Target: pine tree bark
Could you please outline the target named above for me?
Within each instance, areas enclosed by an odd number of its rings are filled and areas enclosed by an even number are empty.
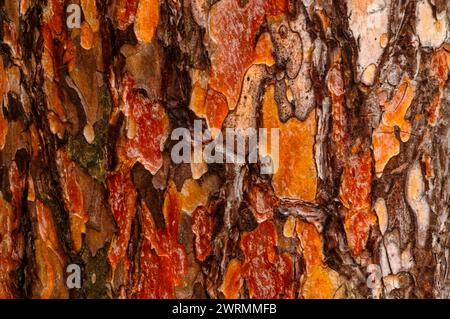
[[[446,0],[181,0],[78,0],[0,0],[0,263],[0,298],[450,298],[449,266],[450,142],[450,6]],[[194,138],[195,120],[202,120],[202,132],[213,128],[224,133],[227,128],[276,128],[279,132],[279,168],[272,175],[263,174],[265,163],[175,163],[171,153],[177,141],[170,136],[178,128],[187,128]],[[83,283],[77,289],[67,284],[69,265],[79,265]]]

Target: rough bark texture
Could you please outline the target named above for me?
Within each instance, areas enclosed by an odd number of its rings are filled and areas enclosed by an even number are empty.
[[[450,260],[450,148],[450,21],[450,6],[447,0],[131,0],[46,0],[0,0],[0,298],[445,298],[450,298],[448,267]],[[261,174],[262,164],[175,164],[171,157],[173,129],[184,127],[193,133],[195,119],[202,119],[204,128],[279,128],[279,169],[272,175]],[[68,289],[66,267],[72,263],[82,267],[82,288]],[[68,28],[66,8],[73,3],[81,7],[80,27]]]

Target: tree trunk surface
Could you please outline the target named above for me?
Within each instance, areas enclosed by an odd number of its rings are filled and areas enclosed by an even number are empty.
[[[444,0],[75,0],[0,0],[0,298],[450,298],[450,225],[450,80],[450,4]],[[237,163],[219,161],[220,151],[215,149],[213,162],[201,156],[208,147],[230,129],[267,129],[270,143],[278,136],[278,145],[258,148],[258,160],[251,162],[249,152],[243,154],[246,161]],[[179,162],[174,154],[180,138],[189,137],[188,161]]]

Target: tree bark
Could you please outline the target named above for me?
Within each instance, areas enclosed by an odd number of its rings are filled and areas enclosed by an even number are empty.
[[[449,258],[450,148],[450,7],[446,0],[181,0],[78,0],[0,0],[0,275],[0,298],[450,298]],[[172,152],[178,141],[173,136],[179,127],[187,129],[194,149],[205,150],[216,135],[229,129],[277,129],[279,136],[279,160],[260,147],[258,163],[251,163],[248,151],[244,163],[207,162],[177,163]],[[76,274],[68,265],[80,266],[81,286],[73,287]],[[201,120],[200,133],[210,136],[198,141],[195,121]],[[268,157],[276,169],[272,174],[264,174]]]

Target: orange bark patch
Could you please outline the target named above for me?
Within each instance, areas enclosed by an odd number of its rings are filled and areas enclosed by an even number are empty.
[[[277,234],[275,226],[270,220],[260,224],[253,232],[243,233],[241,240],[241,248],[245,256],[245,260],[242,268],[242,272],[247,284],[251,298],[277,298],[289,294],[293,273],[293,261],[287,256],[280,256],[276,248],[277,240]]]
[[[47,6],[44,11],[44,22],[47,23],[54,34],[60,34],[62,31],[63,20],[64,14],[64,4],[62,0],[49,0]]]
[[[301,250],[305,259],[306,267],[306,276],[299,294],[308,299],[317,299],[315,298],[326,299],[333,298],[339,286],[339,278],[338,274],[324,263],[323,244],[320,234],[314,225],[302,221],[297,218],[295,229],[300,242]]]
[[[129,121],[128,130],[127,156],[131,159],[137,160],[149,171],[154,175],[161,167],[163,162],[161,150],[167,138],[169,126],[169,121],[166,113],[163,107],[158,103],[151,103],[140,94],[133,90],[134,81],[131,77],[127,77],[124,82],[124,91],[123,98],[124,104],[121,109]]]
[[[97,13],[96,1],[94,0],[81,0],[81,4],[86,21],[87,22],[94,33],[99,31],[99,23]]]
[[[29,6],[30,5],[29,0],[23,0],[21,1],[20,2],[20,13],[21,15],[25,15],[28,10]]]
[[[402,141],[404,142],[408,141],[410,136],[411,126],[409,122],[405,120],[405,115],[410,106],[414,96],[414,88],[408,78],[404,78],[402,82],[398,88],[394,96],[390,101],[386,103],[385,107],[385,111],[383,114],[382,122],[386,125],[392,127],[396,126],[400,128],[400,136]]]
[[[382,174],[382,172],[390,159],[395,156],[399,154],[400,148],[400,143],[396,137],[394,133],[394,129],[388,126],[380,124],[378,128],[374,130],[372,137],[372,141],[373,145],[375,161],[376,161],[375,166],[376,173],[379,178]]]
[[[85,209],[84,204],[83,193],[77,178],[77,174],[75,170],[75,165],[69,158],[66,149],[62,149],[57,152],[57,161],[61,177],[65,206],[69,213],[70,226],[71,236],[75,251],[80,251],[82,244],[82,234],[85,233],[86,229],[85,225],[89,219],[89,216]]]
[[[137,193],[131,178],[129,169],[125,166],[121,166],[118,171],[109,176],[107,180],[107,185],[109,193],[108,201],[117,225],[117,231],[112,240],[108,254],[108,258],[112,267],[113,277],[117,266],[120,262],[123,262],[124,273],[127,274],[129,267],[129,262],[127,254],[127,250],[130,238],[131,228],[132,222],[135,216],[136,210],[136,205]]]
[[[411,132],[411,124],[405,119],[405,115],[409,108],[413,99],[415,89],[411,83],[409,78],[405,77],[397,89],[392,99],[386,103],[384,107],[385,111],[382,116],[381,122],[378,128],[374,130],[372,138],[375,162],[375,170],[378,177],[382,175],[384,169],[390,159],[399,153],[400,146],[399,142],[394,133],[394,128],[397,127],[400,129],[400,138],[402,142],[408,142]]]
[[[209,255],[212,250],[212,239],[214,224],[213,218],[205,207],[201,206],[196,209],[192,215],[192,230],[195,235],[195,249],[196,257],[199,261],[203,262]]]
[[[191,95],[190,108],[197,116],[202,117],[206,117],[205,107],[206,95],[207,90],[202,87],[200,83],[196,82],[193,85],[193,87]]]
[[[3,59],[4,58],[0,58],[0,100],[1,104],[3,102],[4,94],[7,92],[8,88],[8,76],[4,68]]]
[[[301,295],[306,299],[332,299],[337,297],[337,291],[339,290],[340,280],[339,276],[337,272],[324,265],[317,265],[308,275],[302,287],[301,291]]]
[[[440,85],[445,85],[445,81],[447,80],[450,66],[450,53],[449,49],[443,47],[439,49],[433,54],[433,55],[431,63],[432,65],[432,69],[435,74],[438,78],[440,82]]]
[[[179,242],[177,237],[179,224],[181,215],[181,202],[175,185],[171,182],[165,194],[165,199],[163,209],[165,220],[165,228],[157,230],[152,216],[145,204],[142,204],[142,221],[143,233],[145,237],[141,251],[140,260],[140,270],[136,273],[137,283],[134,290],[138,298],[175,298],[175,288],[182,280],[187,271],[187,255],[185,249]]]
[[[81,26],[81,31],[80,35],[81,47],[84,49],[89,50],[92,48],[93,44],[93,40],[94,35],[92,30],[89,24],[85,22],[83,22]]]
[[[3,103],[4,95],[6,93],[8,85],[8,81],[6,71],[5,73],[3,62],[3,58],[0,57],[0,105],[4,104]],[[0,151],[4,148],[6,140],[6,138],[8,130],[8,123],[4,117],[2,108],[1,110],[0,108]]]
[[[240,293],[239,293],[242,286],[243,282],[241,274],[241,263],[238,259],[234,259],[229,262],[224,278],[223,282],[220,288],[226,299],[235,299],[239,298]]]
[[[22,209],[22,195],[25,185],[25,181],[21,178],[16,162],[12,162],[9,171],[9,177],[10,189],[12,196],[15,214],[17,214],[17,220],[14,221],[14,227],[18,227],[20,216]]]
[[[13,249],[11,234],[11,230],[7,227],[11,219],[15,219],[13,212],[11,204],[4,200],[2,193],[0,191],[0,235],[2,239],[0,242],[0,299],[10,299],[14,298],[14,293],[12,284],[11,280],[12,278],[11,273],[15,268],[14,262],[10,260]]]
[[[343,171],[340,193],[340,199],[343,205],[348,209],[357,210],[366,209],[370,207],[371,203],[372,163],[371,153],[368,151],[361,154],[353,156]]]
[[[3,110],[0,110],[0,150],[2,150],[4,148],[8,131],[8,123],[4,117],[3,112]]]
[[[224,95],[214,90],[210,89],[206,93],[205,108],[205,116],[207,120],[209,128],[215,128],[220,129],[222,126],[224,120],[228,113],[228,105],[226,99]]]
[[[275,65],[275,61],[273,53],[273,47],[269,32],[264,32],[260,37],[258,40],[255,51],[255,54],[253,62],[255,64],[265,64],[269,66]]]
[[[27,200],[31,202],[34,202],[36,199],[36,195],[34,186],[34,182],[31,176],[30,178],[29,176],[28,181],[28,189]]]
[[[425,175],[427,179],[430,179],[434,177],[434,173],[433,164],[431,157],[428,152],[427,152],[422,155],[422,157],[421,162],[423,163],[425,171]]]
[[[205,177],[203,181],[199,181],[191,179],[185,181],[181,190],[182,210],[188,214],[191,214],[197,207],[202,206],[206,206],[208,202],[209,195],[216,190],[219,185],[219,178],[213,174],[209,176]]]
[[[370,229],[376,222],[376,216],[369,210],[356,211],[348,210],[344,208],[344,228],[346,233],[348,244],[351,249],[354,256],[359,256],[364,249],[366,244]]]
[[[157,26],[159,22],[159,0],[140,0],[138,6],[136,15],[136,19],[134,29],[137,39],[141,42],[150,43],[154,35]]]
[[[151,242],[145,242],[142,248],[140,257],[141,265],[140,263],[141,272],[138,276],[139,280],[135,288],[137,298],[142,299],[170,299],[175,298],[173,277],[171,277],[172,273],[172,260],[167,256],[157,256],[154,252],[150,243]]]
[[[323,251],[323,244],[319,233],[314,225],[307,223],[297,219],[296,222],[295,228],[297,235],[300,240],[302,249],[306,264],[307,271],[312,272],[313,268],[319,265],[323,262],[324,258]]]
[[[41,31],[43,38],[44,44],[43,42],[44,48],[42,58],[42,64],[44,71],[45,76],[49,78],[49,79],[53,79],[54,75],[53,56],[53,52],[54,50],[52,36],[51,31],[48,25],[44,25],[43,27],[42,25]]]
[[[435,125],[437,122],[440,112],[440,107],[441,95],[442,94],[438,93],[434,95],[430,104],[427,108],[428,116],[428,123],[431,125]]]
[[[221,129],[223,122],[227,115],[229,110],[226,98],[224,95],[212,89],[205,90],[201,87],[199,83],[195,83],[193,88],[191,100],[190,107],[196,114],[198,116],[206,119],[209,128]]]
[[[234,109],[237,102],[243,77],[246,70],[252,63],[255,58],[256,53],[255,46],[255,37],[267,15],[277,15],[286,11],[287,3],[285,0],[276,0],[272,1],[260,0],[250,0],[242,8],[237,0],[225,0],[216,3],[211,9],[210,14],[210,35],[213,45],[211,56],[211,62],[212,66],[210,84],[213,89],[224,94],[227,98],[229,109]]]
[[[163,274],[160,263],[160,258],[158,258],[152,250],[151,245],[149,241],[145,241],[142,246],[141,251],[139,258],[140,262],[140,271],[137,275],[137,283],[134,288],[135,293],[137,298],[142,299],[155,299],[170,294],[170,292],[165,291],[163,286],[159,284]]]
[[[116,13],[115,18],[116,16],[117,25],[120,30],[124,30],[130,25],[134,22],[137,9],[138,5],[138,0],[118,0],[118,2],[116,5]]]
[[[296,219],[294,216],[290,215],[286,221],[283,227],[283,233],[284,237],[288,238],[292,238],[295,236],[296,224]]]
[[[21,235],[18,231],[20,218],[20,209],[14,207],[3,198],[2,192],[0,192],[0,275],[0,299],[10,299],[15,297],[16,293],[14,287],[15,275],[14,273],[17,269],[19,267],[23,252],[23,239]],[[14,178],[10,178],[11,182],[15,182]],[[14,192],[13,193],[13,197],[17,197]]]
[[[9,85],[8,76],[4,66],[3,57],[0,57],[0,103],[3,103],[3,100],[5,95],[8,90]]]
[[[274,96],[274,85],[269,85],[265,92],[262,113],[263,123],[262,128],[279,128],[279,167],[273,177],[273,184],[277,197],[286,197],[300,199],[307,201],[314,201],[317,189],[317,175],[313,152],[315,140],[314,139],[316,128],[316,116],[315,112],[311,112],[307,119],[302,122],[294,118],[283,124],[279,119],[277,105]]]
[[[331,23],[330,19],[326,13],[324,9],[316,9],[316,11],[321,21],[323,30],[326,32],[327,32],[331,25]]]
[[[376,218],[371,209],[372,162],[371,152],[366,152],[354,156],[350,159],[343,172],[340,193],[340,200],[344,207],[344,224],[347,237],[348,243],[354,255],[358,256],[364,248],[369,234],[370,227],[376,223]]]
[[[166,223],[166,228],[167,232],[175,238],[177,237],[178,229],[178,225],[180,220],[181,208],[182,203],[179,195],[176,189],[175,184],[171,182],[166,192],[164,201],[163,210],[164,215]]]
[[[37,280],[34,284],[33,290],[36,297],[44,299],[53,298],[68,298],[68,291],[66,287],[65,274],[66,257],[64,255],[59,242],[58,237],[51,210],[44,204],[40,201],[36,201],[36,221],[35,257],[37,266]]]
[[[437,123],[439,117],[441,104],[441,100],[444,92],[444,88],[448,78],[448,74],[450,69],[450,52],[444,47],[442,47],[433,54],[431,65],[432,66],[432,70],[437,77],[439,82],[439,90],[434,96],[430,104],[427,109],[428,113],[428,123],[433,126]]]

